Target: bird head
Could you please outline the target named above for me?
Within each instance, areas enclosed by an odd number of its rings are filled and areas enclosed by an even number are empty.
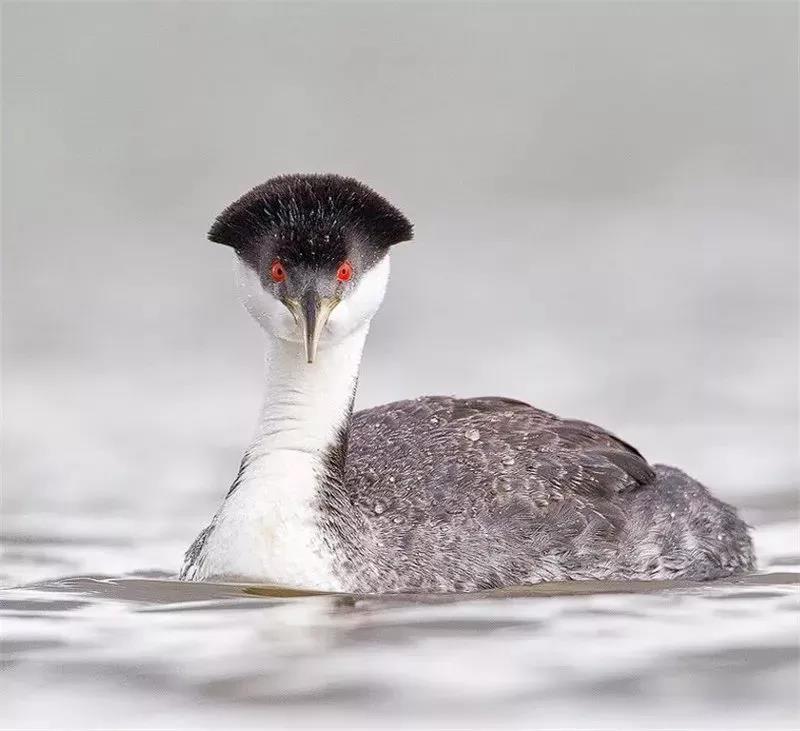
[[[209,233],[211,241],[232,247],[237,255],[236,268],[239,293],[245,307],[266,331],[284,340],[303,343],[307,362],[313,362],[319,349],[342,339],[370,321],[382,302],[389,273],[388,250],[393,244],[412,239],[412,226],[403,214],[372,189],[354,179],[335,175],[288,175],[274,178],[254,188],[229,206],[218,216]]]

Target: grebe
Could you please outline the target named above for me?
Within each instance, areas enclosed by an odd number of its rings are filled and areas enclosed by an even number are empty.
[[[309,589],[360,593],[469,591],[540,582],[582,579],[713,579],[754,568],[755,560],[748,529],[732,507],[714,498],[701,484],[674,467],[650,464],[628,443],[589,422],[563,419],[511,398],[432,396],[392,403],[352,413],[360,360],[370,323],[383,298],[389,275],[389,247],[412,238],[412,226],[402,213],[374,191],[354,179],[333,175],[288,175],[268,180],[229,206],[214,222],[208,239],[235,249],[238,290],[245,307],[266,332],[265,398],[256,432],[221,508],[187,551],[180,578],[188,580],[256,581]]]

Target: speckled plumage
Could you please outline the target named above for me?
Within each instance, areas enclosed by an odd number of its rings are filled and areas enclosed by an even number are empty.
[[[577,579],[711,579],[754,568],[754,556],[747,528],[731,507],[715,499],[702,485],[675,468],[648,464],[634,448],[594,425],[560,418],[520,402],[501,398],[456,399],[447,397],[427,397],[359,411],[352,418],[343,485],[329,486],[319,513],[324,531],[339,554],[349,557],[337,567],[350,590],[367,592],[418,591],[466,591],[545,581]]]

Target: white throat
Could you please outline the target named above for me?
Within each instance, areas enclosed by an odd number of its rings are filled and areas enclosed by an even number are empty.
[[[361,357],[369,325],[367,324],[344,339],[320,351],[314,363],[306,363],[302,344],[268,336],[265,355],[265,374],[264,399],[255,436],[247,452],[250,461],[255,462],[284,451],[310,454],[326,450],[336,439],[340,429],[346,426],[356,385]]]

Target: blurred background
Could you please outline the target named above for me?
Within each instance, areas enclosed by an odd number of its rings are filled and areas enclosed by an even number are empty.
[[[250,435],[261,399],[261,334],[235,299],[230,250],[204,240],[213,216],[245,190],[281,172],[335,172],[358,177],[395,202],[415,223],[416,239],[393,250],[393,280],[368,342],[357,401],[359,407],[422,394],[509,395],[561,414],[597,422],[637,445],[650,460],[679,464],[723,497],[752,510],[796,505],[798,426],[798,6],[793,2],[681,3],[3,3],[3,532],[9,540],[0,577],[6,586],[80,572],[117,574],[146,569],[176,572],[182,552],[225,495]]]

